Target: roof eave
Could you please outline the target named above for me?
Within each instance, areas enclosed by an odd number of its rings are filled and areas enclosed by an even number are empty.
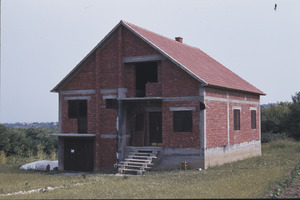
[[[73,75],[78,73],[78,72],[81,68],[82,64],[86,62],[91,55],[105,42],[107,38],[109,38],[112,34],[122,23],[122,21],[121,21],[103,38],[84,58],[66,75],[52,90],[49,91],[52,92],[59,92],[61,88],[65,86],[69,80],[73,77]]]
[[[245,93],[259,95],[264,96],[267,95],[263,92],[257,89],[258,90],[257,92],[245,90],[238,89],[226,87],[220,86],[209,84],[206,86],[209,87],[219,89],[224,89],[232,91]]]

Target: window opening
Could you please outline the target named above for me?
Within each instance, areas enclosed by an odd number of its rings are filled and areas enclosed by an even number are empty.
[[[255,110],[251,110],[251,129],[256,129],[256,111]]]
[[[144,97],[146,92],[145,91],[146,83],[149,82],[156,82],[158,81],[157,74],[157,62],[144,62],[142,63],[138,63],[135,65],[136,79],[136,96],[139,97]]]
[[[173,131],[176,132],[192,132],[192,111],[174,111],[173,114]]]
[[[78,133],[86,133],[87,131],[87,101],[85,100],[69,100],[68,103],[68,115],[69,119],[77,119],[78,121]]]
[[[236,109],[234,109],[234,130],[240,130],[240,110]]]
[[[117,99],[106,99],[106,108],[109,109],[117,109],[118,104]]]

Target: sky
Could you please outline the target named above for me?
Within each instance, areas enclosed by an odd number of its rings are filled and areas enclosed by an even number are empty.
[[[300,0],[152,0],[1,0],[1,80],[0,123],[27,122],[58,122],[58,94],[50,92],[109,32],[121,19],[170,38],[183,37],[183,42],[200,49],[225,66],[267,94],[261,97],[261,104],[274,103],[281,101],[291,101],[291,96],[300,90],[299,78],[300,74]],[[273,10],[276,2],[277,9]]]

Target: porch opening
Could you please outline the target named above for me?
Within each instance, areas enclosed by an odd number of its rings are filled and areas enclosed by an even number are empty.
[[[149,82],[156,82],[158,81],[157,74],[158,63],[156,62],[144,62],[140,63],[136,63],[135,65],[136,91],[136,97],[145,97],[146,95],[146,83]]]

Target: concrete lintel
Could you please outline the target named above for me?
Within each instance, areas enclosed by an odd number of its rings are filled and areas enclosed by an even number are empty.
[[[80,94],[84,95],[89,94],[95,94],[96,92],[96,90],[92,89],[90,90],[74,90],[62,91],[58,92],[63,95],[73,95]]]
[[[92,98],[89,96],[73,96],[69,97],[64,97],[64,100],[89,100]]]
[[[104,98],[102,99],[117,99],[117,95],[106,95],[102,97]]]
[[[196,107],[170,107],[170,111],[192,111],[196,110]]]
[[[163,56],[162,56],[158,54],[156,55],[152,55],[142,56],[128,57],[124,57],[123,59],[123,63],[130,63],[145,62],[154,61],[158,61],[163,59]]]
[[[209,96],[205,96],[205,100],[208,101],[214,101],[227,102],[234,103],[247,104],[260,105],[260,103],[256,101],[246,100],[241,100],[226,98],[215,97]]]
[[[53,133],[55,134],[50,134],[51,136],[66,137],[96,137],[96,134],[80,133]]]
[[[232,106],[232,110],[241,110],[241,106]]]
[[[257,107],[250,107],[251,112],[253,110],[257,111]]]
[[[101,138],[110,139],[116,139],[118,135],[116,134],[101,134]]]
[[[105,94],[118,93],[118,89],[117,88],[115,89],[101,89],[100,92],[101,94]]]
[[[164,102],[175,101],[199,101],[203,100],[203,97],[199,96],[187,96],[185,97],[164,97],[163,100]]]

